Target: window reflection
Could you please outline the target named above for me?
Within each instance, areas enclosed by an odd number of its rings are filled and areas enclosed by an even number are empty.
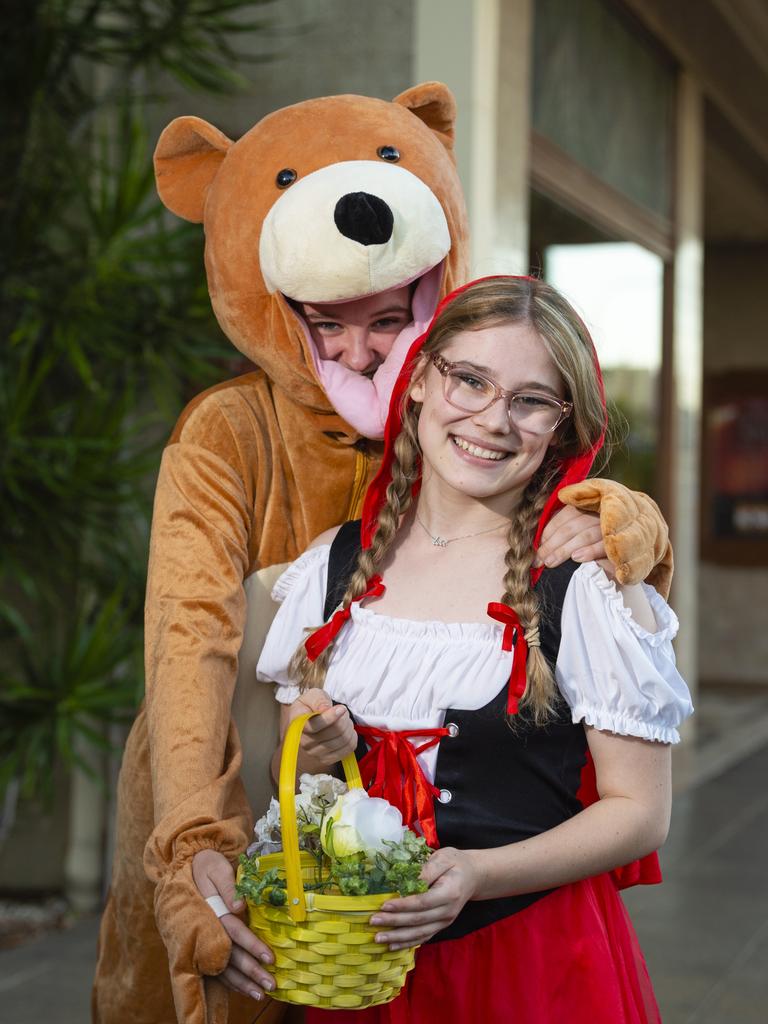
[[[612,450],[608,467],[600,472],[633,488],[657,495],[657,464],[660,436],[660,380],[662,349],[663,260],[634,243],[614,242],[597,242],[588,244],[548,244],[541,249],[544,277],[567,297],[583,317],[592,334],[603,371],[610,415],[617,443]]]

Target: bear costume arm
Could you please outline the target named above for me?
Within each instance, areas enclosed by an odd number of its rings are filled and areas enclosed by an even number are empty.
[[[181,422],[163,456],[155,497],[146,606],[146,702],[155,826],[145,848],[144,863],[148,877],[155,883],[155,916],[169,956],[174,997],[180,1019],[194,1020],[204,1006],[202,975],[214,975],[225,969],[230,953],[230,940],[199,894],[191,875],[191,859],[200,849],[213,848],[232,859],[246,847],[253,823],[240,776],[241,754],[239,738],[230,716],[245,615],[244,577],[248,569],[256,453],[248,451],[248,460],[234,440],[230,422],[232,395],[208,394]]]
[[[653,586],[666,600],[669,594],[673,572],[673,553],[667,525],[656,503],[645,493],[632,491],[614,480],[594,478],[563,488],[559,496],[562,503],[587,511],[600,513],[600,523],[608,557],[616,568],[616,578],[621,585],[630,585],[644,581]]]

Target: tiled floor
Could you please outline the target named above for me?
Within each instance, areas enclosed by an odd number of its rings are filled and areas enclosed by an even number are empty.
[[[647,958],[665,1024],[768,1024],[768,784],[768,694],[738,695],[707,692],[698,699],[698,744],[675,758],[676,799],[670,836],[662,855],[665,884],[628,890],[625,896]],[[0,1024],[87,1024],[89,993],[95,955],[97,920],[88,917],[69,931],[53,933],[0,955]]]

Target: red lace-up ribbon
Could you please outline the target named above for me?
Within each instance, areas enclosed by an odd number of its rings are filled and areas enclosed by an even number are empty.
[[[343,626],[351,617],[351,605],[346,608],[340,608],[335,612],[327,623],[312,633],[305,642],[305,647],[309,660],[314,662],[317,658],[335,638]],[[381,575],[377,574],[369,579],[366,591],[353,599],[351,603],[359,602],[370,597],[379,597],[386,591]]]
[[[420,830],[429,846],[437,849],[438,843],[434,807],[434,800],[441,791],[427,779],[416,756],[438,744],[443,737],[450,735],[448,728],[423,729],[394,731],[366,726],[357,726],[356,731],[370,746],[368,753],[361,759],[359,766],[363,784],[370,796],[383,798],[400,810],[405,824],[414,831]],[[419,745],[411,744],[410,738],[428,738]]]
[[[525,692],[527,680],[527,663],[528,645],[517,614],[514,609],[504,603],[492,602],[487,605],[487,615],[504,625],[502,647],[503,651],[514,651],[512,668],[509,682],[507,704],[507,714],[513,715],[518,713],[520,700]]]

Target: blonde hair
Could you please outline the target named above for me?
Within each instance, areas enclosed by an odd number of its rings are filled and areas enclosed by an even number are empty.
[[[539,279],[502,277],[479,281],[461,292],[438,316],[419,354],[420,364],[411,368],[413,378],[423,371],[424,357],[443,349],[456,334],[505,324],[528,323],[537,331],[562,378],[574,411],[557,430],[558,441],[551,446],[513,513],[508,536],[502,602],[516,611],[524,633],[540,624],[540,599],[530,582],[530,571],[534,555],[533,542],[540,515],[557,481],[561,460],[591,451],[602,434],[605,415],[589,332],[574,309],[554,288]],[[407,397],[403,401],[401,429],[394,443],[391,476],[370,547],[361,551],[341,604],[345,609],[367,589],[368,581],[379,569],[394,538],[402,515],[411,507],[413,486],[420,474],[420,449],[417,432],[420,407]],[[536,725],[544,724],[553,714],[557,693],[551,667],[538,647],[530,647],[527,662],[527,686],[519,707],[528,711]],[[311,663],[302,642],[292,658],[289,671],[302,688],[323,686],[332,650],[332,643]]]

